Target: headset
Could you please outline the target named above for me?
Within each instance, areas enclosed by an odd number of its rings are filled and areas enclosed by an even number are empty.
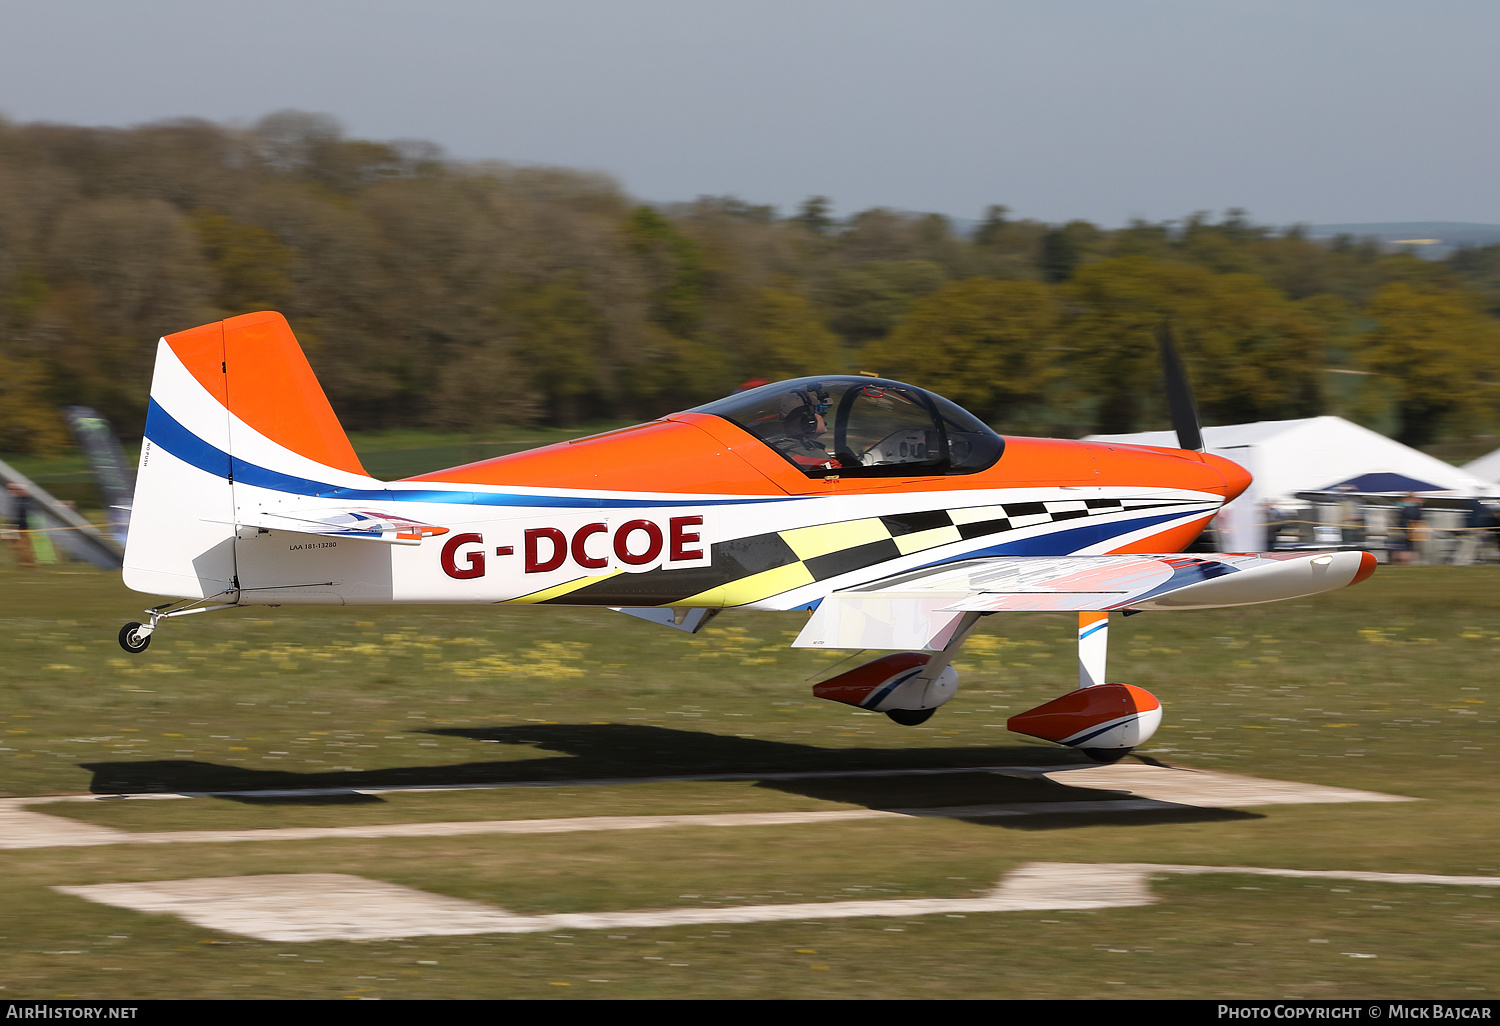
[[[803,404],[786,417],[788,430],[795,427],[796,433],[805,436],[812,436],[818,432],[817,417],[826,415],[831,405],[831,398],[827,390],[820,388],[794,390],[795,394]]]

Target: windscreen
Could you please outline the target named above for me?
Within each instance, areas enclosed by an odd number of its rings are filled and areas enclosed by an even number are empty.
[[[1003,441],[983,423],[953,403],[918,388],[898,382],[868,377],[799,378],[754,388],[692,410],[722,417],[751,433],[808,476],[877,477],[969,473],[990,467],[1002,453]]]

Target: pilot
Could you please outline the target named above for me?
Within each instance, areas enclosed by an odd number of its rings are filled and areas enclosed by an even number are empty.
[[[781,423],[787,443],[784,448],[787,456],[800,466],[836,469],[840,464],[831,457],[821,437],[827,430],[825,418],[830,405],[829,392],[816,384],[812,388],[791,390],[782,395],[779,408]]]

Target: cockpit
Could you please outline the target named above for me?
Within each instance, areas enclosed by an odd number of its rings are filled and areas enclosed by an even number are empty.
[[[900,382],[874,377],[835,376],[802,378],[760,386],[694,409],[732,422],[764,442],[807,476],[884,477],[974,473],[994,465],[1004,448],[1003,440],[974,416],[941,396]]]

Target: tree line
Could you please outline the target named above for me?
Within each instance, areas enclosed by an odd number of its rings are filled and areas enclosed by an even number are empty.
[[[1440,263],[1348,238],[1326,243],[1252,223],[1240,211],[1107,230],[1083,221],[1048,226],[992,205],[974,230],[960,233],[946,218],[877,208],[835,219],[828,199],[813,196],[790,214],[727,196],[659,206],[632,200],[607,176],[569,170],[450,160],[429,142],[352,140],[327,116],[280,111],[245,129],[186,119],[117,130],[0,121],[0,451],[54,451],[70,444],[56,406],[78,402],[98,409],[126,436],[140,436],[157,337],[237,313],[276,308],[288,316],[346,428],[481,431],[495,424],[647,418],[720,398],[747,380],[866,370],[936,389],[1009,433],[1075,434],[1165,426],[1152,332],[1170,317],[1208,424],[1342,413],[1416,445],[1492,428],[1500,409],[1500,246],[1461,251]]]

